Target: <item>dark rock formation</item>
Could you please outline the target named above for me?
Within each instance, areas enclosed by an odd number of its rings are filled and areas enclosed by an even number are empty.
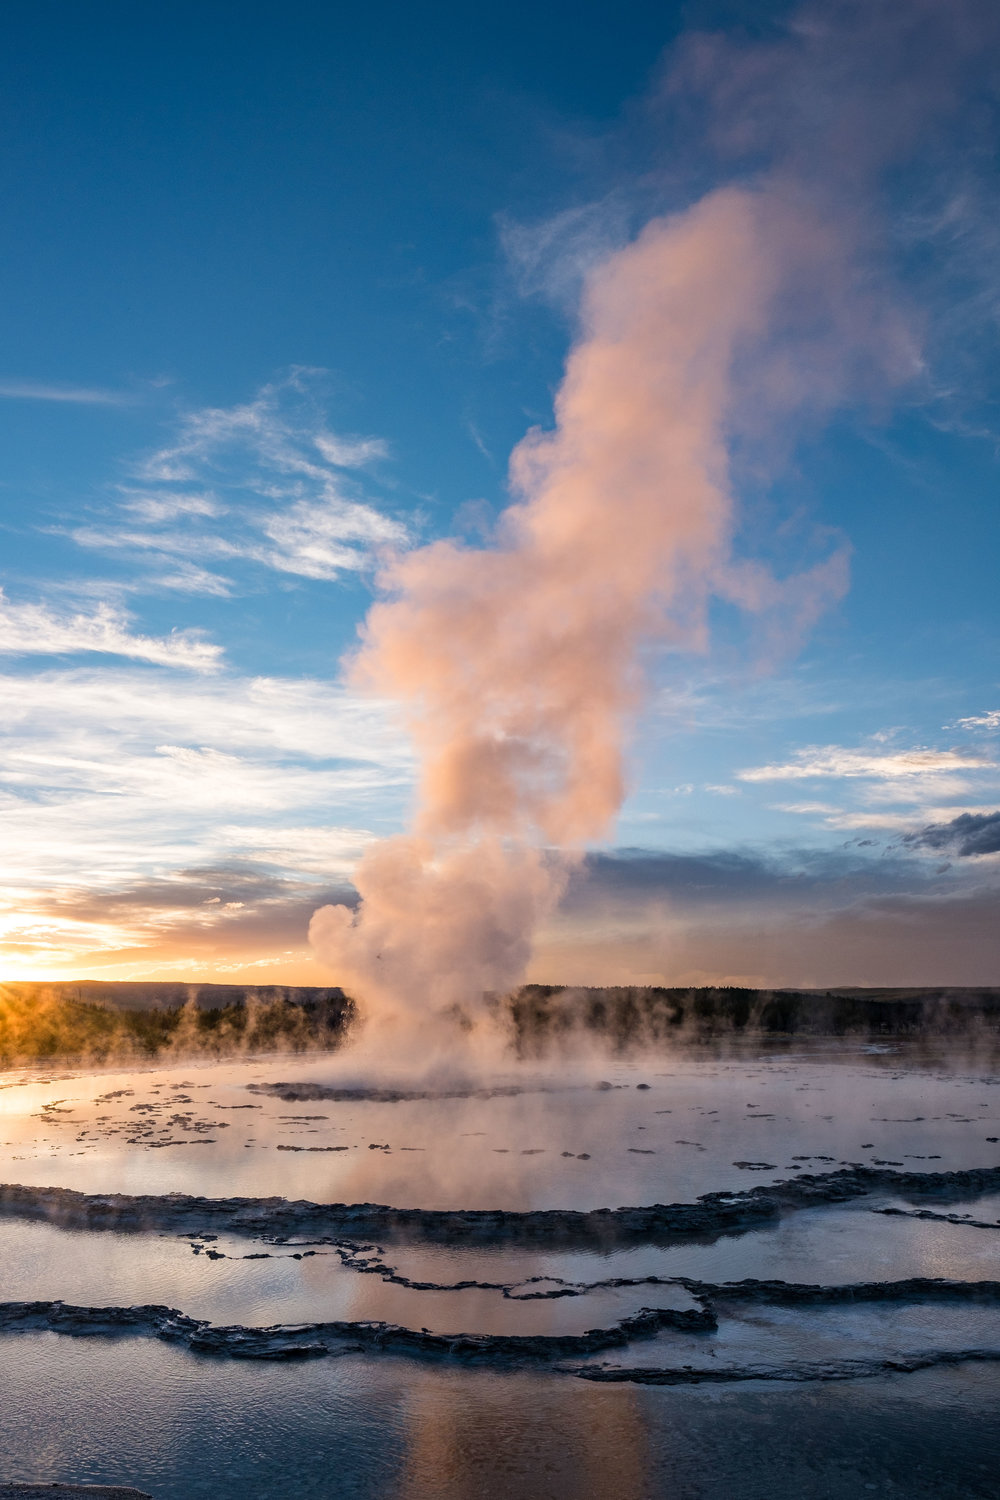
[[[418,1088],[398,1089],[358,1085],[329,1085],[310,1081],[290,1082],[246,1084],[248,1091],[277,1098],[284,1102],[315,1102],[319,1101],[392,1103],[446,1099],[487,1099],[516,1096],[524,1093],[559,1092],[558,1086],[547,1084],[503,1085],[492,1086],[456,1085],[439,1089]]]
[[[676,1367],[631,1367],[598,1365],[564,1368],[562,1372],[595,1382],[652,1385],[684,1385],[762,1381],[801,1383],[855,1380],[895,1374],[913,1373],[925,1369],[975,1362],[1000,1362],[1000,1349],[975,1347],[961,1350],[938,1351],[874,1360],[837,1360],[781,1366],[760,1365],[695,1367],[688,1365]]]
[[[184,1345],[194,1352],[229,1358],[263,1360],[305,1359],[352,1353],[389,1353],[508,1365],[551,1361],[568,1356],[584,1356],[626,1346],[635,1339],[652,1336],[668,1328],[688,1333],[711,1332],[717,1325],[714,1314],[704,1309],[643,1308],[610,1327],[593,1329],[578,1335],[437,1334],[374,1321],[336,1321],[265,1327],[219,1326],[189,1317],[178,1310],[155,1304],[125,1307],[81,1307],[54,1301],[0,1303],[0,1334],[42,1329],[72,1336],[146,1336]]]
[[[74,1500],[75,1496],[82,1500],[152,1500],[148,1493],[132,1488],[116,1486],[56,1484],[0,1483],[0,1500],[24,1500],[28,1497],[46,1497],[50,1500]]]
[[[158,1304],[123,1307],[81,1307],[54,1301],[0,1303],[0,1334],[44,1330],[75,1337],[152,1337],[184,1346],[195,1353],[223,1358],[280,1361],[363,1354],[383,1354],[506,1367],[545,1366],[589,1379],[666,1384],[712,1380],[782,1379],[803,1380],[856,1378],[860,1375],[912,1370],[964,1360],[1000,1360],[998,1347],[943,1351],[872,1361],[839,1361],[783,1367],[613,1367],[598,1365],[569,1366],[558,1363],[568,1358],[585,1358],[672,1330],[682,1334],[711,1334],[719,1327],[715,1304],[767,1303],[785,1306],[866,1302],[939,1301],[1000,1305],[1000,1284],[925,1279],[831,1287],[755,1281],[719,1284],[676,1279],[704,1303],[699,1309],[642,1308],[609,1327],[592,1329],[580,1334],[441,1334],[375,1321],[335,1321],[263,1327],[218,1326]]]
[[[577,1211],[568,1209],[508,1210],[450,1210],[408,1209],[376,1204],[318,1204],[303,1200],[239,1198],[214,1199],[176,1193],[162,1195],[86,1194],[69,1189],[0,1184],[0,1216],[48,1220],[65,1228],[231,1232],[275,1241],[308,1234],[309,1238],[426,1240],[458,1244],[508,1244],[610,1248],[616,1245],[640,1242],[667,1243],[681,1239],[729,1233],[777,1219],[783,1212],[842,1203],[879,1192],[914,1199],[959,1200],[1000,1191],[1000,1166],[941,1172],[913,1172],[857,1165],[821,1174],[802,1173],[785,1181],[740,1192],[705,1193],[694,1202]]]

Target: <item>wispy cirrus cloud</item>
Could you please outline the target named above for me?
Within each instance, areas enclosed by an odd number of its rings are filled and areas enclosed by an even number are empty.
[[[774,810],[804,816],[819,818],[826,828],[846,831],[863,830],[879,830],[902,833],[904,844],[919,844],[923,842],[925,847],[933,847],[930,841],[922,841],[914,832],[916,822],[924,819],[955,820],[956,816],[967,817],[979,817],[987,812],[987,807],[959,809],[953,806],[929,807],[901,812],[875,808],[849,810],[827,803],[804,802],[773,804]]]
[[[890,781],[960,771],[996,768],[996,762],[974,752],[917,748],[903,751],[877,751],[851,750],[840,746],[831,745],[800,750],[790,761],[742,769],[735,773],[744,782],[784,781],[817,778],[861,778]]]
[[[105,389],[0,377],[0,399],[31,400],[49,402],[91,405],[115,406],[129,404],[137,398],[130,393]]]
[[[212,496],[199,493],[170,492],[158,493],[131,492],[125,488],[122,508],[142,524],[155,525],[173,522],[185,516],[216,518],[225,513],[225,508]]]
[[[91,612],[61,612],[41,603],[13,603],[0,588],[0,654],[15,656],[30,655],[73,655],[95,653],[117,656],[204,673],[217,671],[222,664],[223,648],[205,639],[198,630],[177,630],[166,636],[151,636],[133,633],[127,612],[102,602]]]
[[[520,296],[541,298],[564,310],[576,309],[582,282],[591,270],[628,239],[634,210],[624,194],[615,192],[599,200],[570,206],[533,223],[519,222],[508,215],[499,216],[497,223],[501,249]]]
[[[145,480],[173,483],[198,479],[207,462],[221,472],[227,459],[242,467],[255,457],[276,473],[296,474],[322,482],[329,477],[328,466],[354,471],[387,454],[386,444],[377,438],[339,435],[329,430],[314,390],[326,371],[301,367],[293,369],[284,379],[264,385],[253,400],[230,407],[209,407],[184,414],[175,440],[148,456],[137,468]]]
[[[173,559],[164,563],[164,572],[150,574],[145,581],[146,585],[172,592],[223,598],[230,598],[234,591],[232,583],[223,576],[200,566],[187,559]]]
[[[139,462],[113,513],[102,523],[79,526],[70,534],[82,548],[131,555],[150,584],[179,591],[224,596],[238,589],[235,573],[258,567],[322,582],[364,569],[382,548],[403,546],[408,535],[405,523],[373,502],[359,487],[358,473],[387,453],[380,439],[341,436],[330,431],[314,391],[322,371],[295,370],[284,380],[265,385],[251,401],[226,408],[206,408],[183,415],[175,439]]]

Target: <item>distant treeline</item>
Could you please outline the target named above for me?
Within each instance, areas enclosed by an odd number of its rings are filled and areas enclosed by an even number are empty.
[[[57,1061],[88,1063],[133,1062],[169,1055],[223,1056],[272,1051],[302,1051],[337,1046],[355,1009],[339,987],[318,987],[121,984],[88,982],[77,984],[12,983],[0,986],[0,1067]]]
[[[734,987],[669,988],[651,987],[590,988],[526,985],[510,1001],[519,1051],[524,1055],[539,1055],[555,1042],[581,1030],[600,1036],[614,1050],[684,1038],[704,1040],[738,1034],[770,1035],[967,1038],[976,1033],[1000,1034],[1000,988],[976,988],[783,990]]]
[[[539,1057],[580,1036],[597,1038],[612,1053],[682,1041],[705,1041],[742,1036],[909,1038],[1000,1042],[1000,988],[778,990],[735,987],[670,988],[660,987],[578,988],[532,984],[493,1004],[512,1033],[515,1052],[524,1058]],[[0,1067],[60,1061],[91,1064],[126,1063],[170,1056],[232,1056],[275,1051],[327,1050],[341,1045],[357,1012],[353,1001],[338,987],[262,986],[89,981],[76,983],[0,983]]]

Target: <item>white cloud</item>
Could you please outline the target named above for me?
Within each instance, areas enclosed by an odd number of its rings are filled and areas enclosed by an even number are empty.
[[[78,527],[70,533],[80,547],[131,554],[155,587],[219,595],[233,592],[235,582],[203,567],[206,560],[214,558],[325,581],[367,567],[374,553],[387,546],[401,546],[407,541],[407,527],[360,493],[354,473],[386,455],[385,445],[377,439],[340,436],[329,432],[312,392],[319,371],[294,371],[286,380],[265,386],[251,402],[228,408],[208,408],[182,416],[176,440],[147,457],[137,468],[138,485],[123,487],[120,514],[104,523]],[[185,559],[188,565],[179,569],[172,560]]]
[[[234,591],[232,581],[223,575],[214,573],[187,560],[165,560],[166,572],[152,575],[147,581],[151,586],[168,591],[226,598],[231,597]]]
[[[792,814],[805,815],[839,816],[842,810],[832,804],[820,802],[798,802],[794,803],[778,803],[769,805],[775,810]]]
[[[336,466],[351,469],[362,468],[378,459],[387,457],[387,446],[382,440],[373,438],[349,439],[337,437],[323,430],[315,434],[313,441],[323,457],[327,462]]]
[[[863,829],[909,832],[932,822],[947,821],[964,812],[992,811],[996,804],[982,805],[983,798],[1000,794],[1000,765],[985,756],[951,749],[858,750],[837,746],[824,746],[806,748],[789,761],[745,769],[737,774],[744,783],[800,782],[809,779],[826,781],[823,791],[829,800],[797,800],[769,804],[773,810],[809,819],[828,829],[842,831]],[[875,740],[883,745],[888,736]]]
[[[981,715],[963,718],[957,721],[957,727],[965,729],[985,729],[989,730],[1000,729],[1000,709],[985,712]]]
[[[959,770],[994,768],[996,763],[981,755],[953,750],[917,749],[884,753],[850,750],[837,746],[809,747],[799,752],[792,761],[744,769],[736,773],[738,779],[747,782],[760,782],[820,778],[868,778],[897,781],[902,778],[921,777]]]
[[[913,775],[898,778],[872,781],[859,787],[860,799],[868,806],[914,805],[922,806],[930,802],[968,797],[996,780],[991,763],[986,762],[984,766],[970,774],[959,775],[939,770],[929,773],[925,776]]]
[[[221,470],[230,461],[244,462],[251,453],[272,472],[326,479],[331,465],[337,468],[358,469],[387,454],[386,444],[377,438],[332,434],[326,427],[312,391],[326,371],[301,367],[293,369],[285,379],[264,385],[252,401],[226,408],[206,408],[188,413],[181,419],[177,440],[149,456],[138,468],[143,478],[174,483],[199,475],[206,464]]]
[[[263,530],[275,544],[273,550],[259,549],[252,555],[278,569],[316,579],[333,579],[342,571],[357,568],[367,549],[401,542],[403,530],[394,522],[371,507],[328,496],[318,501],[298,501],[287,510],[263,522]]]
[[[222,648],[206,640],[195,630],[179,630],[160,637],[133,634],[129,628],[129,618],[125,612],[103,603],[91,613],[59,613],[42,604],[11,603],[0,588],[0,653],[8,655],[103,653],[201,672],[213,672],[221,666]]]
[[[0,871],[0,935],[4,964],[30,972],[85,964],[101,954],[114,967],[116,950],[153,951],[161,940],[190,953],[184,932],[244,923],[239,949],[258,942],[257,913],[268,911],[304,949],[308,911],[344,883],[368,842],[401,819],[415,771],[408,739],[388,705],[355,696],[333,681],[237,677],[223,667],[222,648],[193,629],[160,634],[141,629],[123,605],[150,588],[223,599],[261,585],[260,570],[321,581],[364,568],[380,549],[405,543],[406,528],[362,490],[357,471],[385,455],[379,441],[330,433],[313,394],[310,372],[299,372],[244,405],[192,413],[180,421],[176,438],[150,457],[116,493],[114,508],[70,533],[81,546],[115,554],[114,580],[80,577],[50,584],[45,598],[28,604],[0,596],[0,656],[103,655],[70,666],[0,671],[0,804],[5,854]]]
[[[72,532],[72,537],[79,545],[100,550],[127,550],[153,553],[160,557],[190,554],[201,556],[209,555],[236,558],[245,554],[246,549],[236,542],[221,536],[194,531],[145,530],[126,527],[111,526],[104,528],[91,526],[78,528]]]
[[[223,677],[208,683],[191,678],[163,682],[131,668],[108,668],[100,671],[84,669],[40,672],[29,677],[0,674],[0,739],[14,736],[48,746],[94,746],[100,755],[111,745],[208,744],[217,750],[322,760],[342,758],[373,763],[410,777],[412,754],[388,704],[348,693],[337,685],[313,679]]]
[[[184,516],[216,517],[224,513],[225,509],[213,496],[207,494],[165,493],[144,493],[125,490],[127,498],[123,503],[124,508],[142,520],[151,524],[157,524]]]
[[[771,804],[775,810],[792,814],[821,817],[824,825],[830,829],[843,830],[879,829],[904,833],[916,830],[933,822],[948,822],[962,814],[985,814],[995,810],[995,804],[973,805],[966,804],[926,805],[903,812],[876,809],[860,810],[848,810],[826,803],[803,803]]]

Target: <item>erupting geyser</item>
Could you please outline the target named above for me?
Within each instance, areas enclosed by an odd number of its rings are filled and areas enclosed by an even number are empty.
[[[556,399],[556,430],[530,432],[512,454],[513,503],[502,515],[493,545],[480,549],[442,540],[387,562],[353,667],[354,680],[404,705],[422,766],[414,832],[373,846],[356,871],[360,907],[325,906],[312,918],[310,940],[342,984],[378,1016],[429,1018],[459,1009],[470,1019],[486,991],[506,991],[524,976],[535,930],[557,902],[585,841],[606,834],[623,797],[623,743],[641,691],[640,647],[650,639],[697,646],[704,636],[706,603],[713,592],[754,609],[781,603],[804,625],[846,586],[846,557],[838,551],[807,573],[778,584],[759,564],[736,563],[731,553],[735,516],[728,449],[735,429],[777,419],[808,401],[838,399],[851,358],[846,302],[855,297],[852,247],[785,182],[719,190],[677,217],[656,220],[591,273],[584,292],[581,330]],[[882,330],[880,358],[899,361],[900,346]]]

